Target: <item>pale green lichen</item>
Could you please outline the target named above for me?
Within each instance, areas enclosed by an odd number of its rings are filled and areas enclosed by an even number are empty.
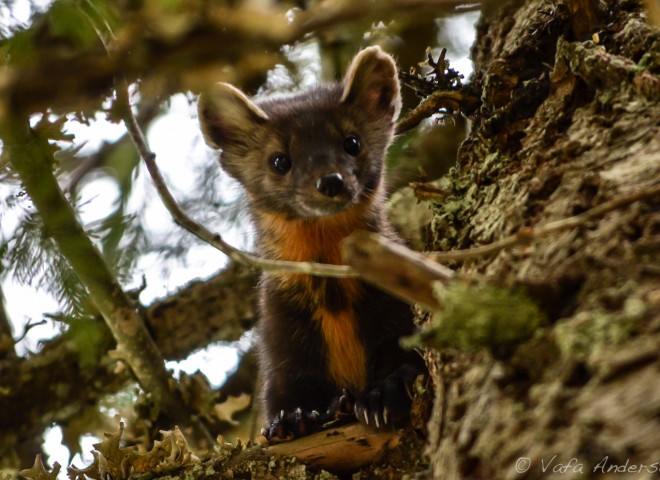
[[[597,310],[579,313],[567,321],[560,322],[555,326],[554,335],[557,344],[563,356],[568,357],[584,357],[588,360],[598,358],[611,352],[613,348],[623,343],[631,337],[631,333],[638,321],[646,312],[645,304],[637,299],[627,299],[622,312],[612,313],[601,310]]]
[[[492,286],[470,285],[465,282],[455,281],[446,286],[440,283],[436,284],[434,289],[436,297],[442,306],[442,310],[435,313],[430,324],[418,335],[409,338],[404,341],[405,346],[410,347],[424,345],[436,348],[453,348],[465,351],[472,351],[485,348],[497,356],[510,355],[517,346],[530,338],[545,321],[545,317],[537,305],[524,295],[521,291]]]

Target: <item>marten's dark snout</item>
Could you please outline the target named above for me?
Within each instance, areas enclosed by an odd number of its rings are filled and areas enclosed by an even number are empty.
[[[334,197],[340,194],[344,191],[344,181],[342,176],[338,173],[332,173],[323,176],[318,179],[316,186],[319,192],[328,197]]]

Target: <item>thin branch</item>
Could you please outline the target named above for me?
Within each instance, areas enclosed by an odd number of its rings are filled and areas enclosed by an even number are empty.
[[[383,237],[365,232],[355,232],[344,241],[342,246],[344,261],[360,273],[361,278],[398,297],[412,304],[417,304],[431,310],[437,310],[442,308],[433,291],[433,285],[439,281],[444,283],[457,278],[453,271],[435,262],[453,260],[462,260],[494,254],[506,248],[560,231],[580,226],[607,213],[637,201],[660,196],[660,184],[656,184],[651,187],[619,196],[578,215],[546,224],[542,226],[525,228],[515,234],[488,245],[465,250],[421,254],[410,250]]]
[[[420,122],[438,112],[440,108],[445,108],[453,112],[466,111],[473,111],[480,102],[480,99],[475,95],[468,93],[466,89],[458,91],[437,91],[426,98],[405,117],[398,122],[396,129],[396,134],[401,134],[417,126]]]
[[[213,277],[194,281],[183,287],[177,292],[153,303],[144,309],[147,325],[159,349],[167,360],[180,360],[186,358],[190,353],[215,341],[231,342],[239,339],[241,335],[254,324],[255,317],[254,306],[258,276],[254,270],[232,262],[228,267]]]
[[[33,322],[31,321],[26,324],[24,328],[23,332],[19,337],[14,340],[16,344],[24,340],[29,332],[31,330],[36,327],[49,323],[45,320],[38,320],[40,321]]]
[[[105,261],[77,220],[75,212],[61,190],[53,173],[53,151],[46,138],[29,128],[27,118],[12,117],[0,125],[4,145],[9,151],[12,164],[18,173],[29,196],[42,217],[45,229],[52,237],[78,277],[89,293],[91,299],[109,327],[127,362],[143,389],[153,396],[154,401],[170,418],[178,418],[187,423],[185,416],[186,408],[178,394],[170,390],[169,385],[171,377],[165,368],[164,361],[136,309],[113,275]]]
[[[176,201],[167,187],[164,179],[155,162],[155,154],[151,151],[130,107],[127,88],[123,87],[117,90],[118,98],[122,105],[124,122],[130,135],[146,165],[161,199],[177,224],[184,228],[202,240],[213,246],[238,263],[257,268],[269,273],[298,273],[329,277],[344,278],[355,277],[358,275],[348,266],[316,263],[312,262],[297,262],[266,259],[257,256],[240,250],[227,243],[220,234],[213,233],[186,215]]]
[[[516,233],[493,243],[486,245],[463,250],[429,253],[429,257],[436,261],[465,260],[495,254],[507,248],[560,231],[578,227],[589,221],[602,216],[607,213],[635,202],[660,196],[660,184],[656,184],[648,188],[638,190],[622,195],[575,216],[566,218],[535,227],[524,227]]]

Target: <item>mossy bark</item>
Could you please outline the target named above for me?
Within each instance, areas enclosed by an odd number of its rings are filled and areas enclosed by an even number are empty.
[[[545,312],[550,322],[506,359],[496,359],[484,352],[469,353],[447,350],[435,354],[431,367],[437,389],[427,449],[433,478],[603,478],[603,467],[660,464],[660,329],[659,200],[658,196],[609,213],[578,228],[552,234],[490,256],[452,265],[460,272],[502,286],[524,286]],[[508,3],[484,15],[478,26],[478,38],[473,50],[477,82],[482,82],[484,104],[450,174],[450,197],[434,205],[429,250],[450,250],[488,243],[528,227],[569,217],[621,195],[657,185],[660,174],[660,33],[646,23],[641,3],[633,2],[568,2],[552,5],[542,1]],[[589,15],[578,16],[581,8],[589,9]],[[584,22],[592,22],[586,35]]]

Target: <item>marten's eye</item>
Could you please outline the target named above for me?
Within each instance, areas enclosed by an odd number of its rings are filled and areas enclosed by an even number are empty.
[[[275,153],[270,159],[270,165],[273,170],[277,173],[283,175],[287,173],[291,169],[292,163],[290,158],[286,154],[280,153]]]
[[[350,135],[345,138],[343,145],[344,150],[351,156],[356,156],[360,153],[361,145],[359,140],[357,136],[353,135]]]

